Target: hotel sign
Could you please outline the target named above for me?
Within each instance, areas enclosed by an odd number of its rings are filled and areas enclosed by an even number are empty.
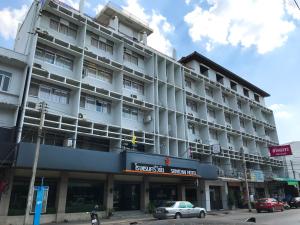
[[[165,174],[172,175],[191,176],[197,176],[197,171],[196,169],[186,168],[171,167],[169,166],[156,165],[137,163],[132,163],[132,170],[136,172],[146,173],[157,174],[162,174],[167,175]]]
[[[290,145],[283,145],[279,146],[270,146],[269,149],[271,158],[272,157],[277,156],[281,156],[292,155],[292,151]]]

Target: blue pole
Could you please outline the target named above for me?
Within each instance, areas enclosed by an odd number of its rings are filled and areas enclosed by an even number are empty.
[[[44,194],[44,190],[45,190],[44,186],[37,186],[36,188],[37,192],[36,201],[34,217],[33,225],[40,225],[40,216],[42,212],[43,200]]]

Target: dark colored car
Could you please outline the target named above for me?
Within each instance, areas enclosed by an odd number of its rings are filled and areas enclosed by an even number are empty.
[[[297,208],[300,207],[300,197],[294,197],[294,199],[293,197],[289,203],[290,207],[292,208],[293,207]]]
[[[257,212],[260,213],[262,211],[267,211],[271,212],[280,211],[284,211],[284,206],[283,202],[277,201],[276,199],[272,198],[261,198],[263,199],[258,199],[255,206]]]

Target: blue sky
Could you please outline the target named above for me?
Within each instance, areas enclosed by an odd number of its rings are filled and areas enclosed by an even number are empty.
[[[261,0],[154,0],[113,0],[112,2],[122,7],[129,12],[148,22],[154,32],[149,38],[149,45],[167,54],[171,54],[172,48],[176,48],[178,59],[196,50],[246,79],[271,94],[266,100],[266,105],[274,110],[280,143],[300,140],[300,90],[299,86],[300,82],[299,70],[300,60],[300,10],[296,6],[293,0],[275,0],[269,1]],[[32,0],[0,0],[0,47],[13,48],[14,37],[19,22],[23,19]],[[108,1],[102,0],[86,0],[85,7],[85,13],[94,16],[103,6]],[[62,0],[66,3],[78,9],[79,0]]]

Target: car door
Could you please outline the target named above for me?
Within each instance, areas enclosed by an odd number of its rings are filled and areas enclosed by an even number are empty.
[[[197,214],[197,210],[198,209],[194,208],[193,204],[192,204],[189,202],[185,202],[186,204],[188,216],[187,214],[188,217],[193,217],[197,216],[198,212]]]
[[[178,211],[181,213],[182,217],[187,217],[187,215],[188,215],[186,206],[185,202],[181,201],[180,201],[178,205]]]

